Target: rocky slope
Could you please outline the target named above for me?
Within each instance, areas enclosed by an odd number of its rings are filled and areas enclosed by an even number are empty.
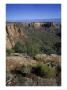
[[[49,55],[47,56],[46,54],[46,58],[43,57],[45,57],[45,54],[39,56],[41,57],[41,58],[37,60],[38,59],[33,60],[31,57],[22,55],[23,54],[14,54],[14,55],[12,54],[11,56],[7,56],[6,65],[6,76],[7,74],[6,79],[6,85],[9,86],[55,86],[60,85],[60,80],[61,80],[60,76],[60,72],[61,71],[57,72],[57,65],[60,64],[60,56],[54,55]],[[41,64],[46,65],[49,67],[47,68],[52,68],[52,71],[50,75],[47,74],[48,77],[49,75],[48,79],[45,75],[41,77],[40,75],[35,72],[39,72],[37,71],[33,72],[34,69],[35,71],[35,67],[38,67],[36,66],[40,64],[41,66]],[[47,62],[43,62],[45,61],[42,59],[46,59],[44,60]],[[47,59],[48,57],[48,61]],[[16,55],[18,56],[15,56]]]
[[[31,23],[6,23],[6,47],[8,48],[12,48],[14,46],[16,42],[20,41],[21,42],[26,42],[27,38],[28,38],[26,34],[25,32],[24,34],[25,30],[26,30],[30,28],[31,30],[32,28],[35,29],[41,30],[39,29],[43,30],[47,30],[48,32],[61,33],[60,29],[60,25],[57,25],[52,22],[42,22],[44,23],[40,22],[42,23],[37,22],[33,22]]]
[[[57,52],[61,52],[60,47],[61,49],[60,42],[60,37],[56,35],[55,30],[57,30],[57,26],[52,23],[21,23],[7,23],[6,26],[6,49],[7,53],[6,60],[6,85],[9,86],[60,86],[61,84],[61,56],[56,54]],[[18,42],[20,43],[17,43]]]
[[[6,40],[7,38],[6,43],[6,48],[12,48],[15,44],[16,42],[21,41],[19,42],[24,42],[27,38],[27,37],[23,32],[23,30],[21,30],[21,27],[18,27],[20,26],[14,23],[8,23],[6,26],[6,38],[7,36]]]

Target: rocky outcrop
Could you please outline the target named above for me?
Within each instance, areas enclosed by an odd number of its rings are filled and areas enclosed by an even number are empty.
[[[61,61],[61,57],[59,55],[53,54],[49,55],[45,54],[38,54],[34,56],[36,57],[34,58],[38,61],[41,61],[42,63],[42,61],[46,63],[47,62],[60,62]]]
[[[39,22],[25,23],[15,23],[11,22],[13,23],[6,23],[6,47],[8,48],[12,48],[15,44],[15,43],[19,41],[22,42],[26,42],[28,37],[26,34],[25,32],[24,34],[25,30],[26,30],[30,28],[36,29],[41,30],[39,29],[46,30],[49,32],[58,32],[56,31],[60,29],[56,29],[56,26],[52,23],[54,22]]]
[[[32,65],[32,66],[37,64],[37,61],[30,58],[26,58],[23,56],[8,56],[6,62],[6,67],[7,71],[10,70],[15,70],[13,69],[18,68],[22,66],[23,65]]]
[[[26,42],[24,41],[28,38],[27,37],[23,32],[23,28],[21,28],[20,24],[8,23],[6,25],[6,36],[7,34],[6,43],[6,48],[12,48],[15,44],[15,43],[19,41],[22,42]]]

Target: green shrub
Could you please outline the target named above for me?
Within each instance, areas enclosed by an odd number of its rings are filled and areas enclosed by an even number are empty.
[[[39,76],[44,77],[51,78],[55,77],[56,73],[55,69],[50,67],[46,64],[38,64],[35,68],[34,73]]]
[[[58,53],[56,54],[61,54],[61,42],[58,42],[53,45],[53,49]]]
[[[53,49],[55,48],[52,48],[52,47],[48,45],[47,46],[43,45],[45,46],[41,46],[41,49],[42,53],[51,54],[53,54],[57,52]]]
[[[37,54],[40,53],[39,45],[33,42],[29,41],[25,44],[22,44],[19,42],[16,43],[13,49],[14,49],[16,53],[26,53],[31,56],[33,57]]]
[[[30,41],[34,42],[32,44],[33,45],[33,48],[35,45],[36,51],[37,49],[39,50],[38,52],[40,53],[46,53],[47,54],[55,53],[55,54],[58,53],[58,50],[56,50],[55,48],[53,48],[53,46],[55,43],[60,42],[60,38],[57,35],[55,35],[55,33],[51,33],[44,30],[36,29],[35,28],[27,29],[27,30],[25,30],[26,35],[27,34],[28,37],[28,43]],[[31,46],[31,42],[29,43],[29,46]],[[36,44],[38,44],[37,46]],[[31,52],[33,52],[31,51]],[[34,52],[32,54],[34,53]],[[58,46],[58,45],[57,45]],[[60,46],[59,46],[60,47]],[[30,47],[31,48],[31,47]],[[59,50],[60,51],[60,50]]]
[[[32,42],[28,42],[27,45],[27,54],[33,57],[37,54],[40,53],[39,45],[36,43]]]
[[[25,53],[26,51],[26,46],[25,45],[20,43],[21,42],[17,42],[13,48],[14,49],[16,53]]]
[[[48,74],[49,70],[50,70],[48,66],[44,64],[38,64],[36,68],[36,74],[40,76],[46,76]]]

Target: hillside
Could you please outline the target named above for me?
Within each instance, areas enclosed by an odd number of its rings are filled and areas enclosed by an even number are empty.
[[[7,22],[6,25],[6,85],[9,86],[57,86],[61,85],[61,27],[60,23],[46,22],[33,22],[29,23],[13,22]]]
[[[16,45],[15,44],[19,42],[20,43],[24,44],[25,48],[27,48],[27,45],[31,44],[29,45],[33,44],[33,47],[38,48],[40,50],[40,54],[42,52],[47,53],[47,49],[49,52],[50,49],[54,51],[51,53],[59,53],[60,55],[60,48],[61,38],[57,35],[59,30],[61,34],[60,28],[60,24],[58,29],[57,26],[51,23],[47,23],[43,24],[44,23],[36,23],[26,24],[18,23],[16,24],[12,23],[9,24],[7,24],[6,28],[7,38],[7,43],[6,44],[7,48],[12,48]],[[57,46],[58,44],[58,48],[56,48]],[[44,48],[43,49],[43,50],[40,49]],[[59,50],[54,50],[57,49]]]

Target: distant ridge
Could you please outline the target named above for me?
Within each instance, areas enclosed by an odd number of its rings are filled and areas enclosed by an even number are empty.
[[[60,23],[61,21],[61,19],[32,19],[28,20],[8,20],[5,22],[25,22],[29,23],[34,22],[55,22]]]

